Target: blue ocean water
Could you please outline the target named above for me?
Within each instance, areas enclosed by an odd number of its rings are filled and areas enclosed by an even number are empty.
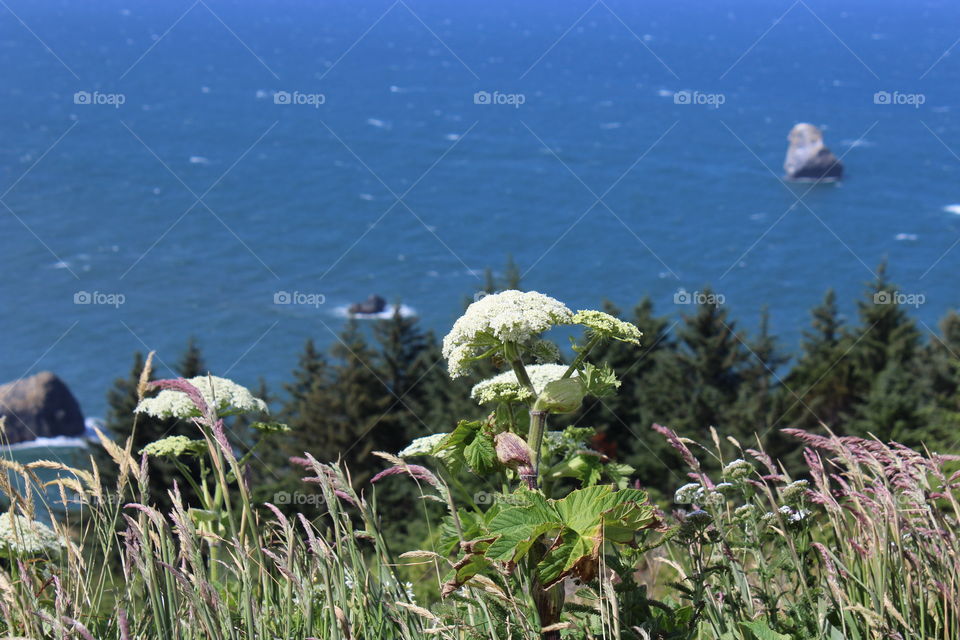
[[[340,308],[373,293],[404,302],[440,333],[451,324],[488,266],[499,267],[511,253],[524,271],[525,284],[582,308],[608,298],[626,308],[648,293],[661,313],[678,316],[690,307],[673,303],[677,292],[713,285],[745,328],[754,326],[762,304],[771,307],[773,329],[792,347],[826,288],[835,287],[847,313],[883,258],[904,294],[924,297],[913,313],[931,328],[958,300],[960,201],[960,127],[957,123],[960,5],[949,0],[902,2],[816,0],[481,2],[398,1],[110,0],[8,0],[0,15],[0,248],[3,256],[0,379],[9,380],[43,369],[55,370],[76,391],[87,414],[103,415],[106,387],[129,369],[133,350],[156,349],[162,362],[173,362],[191,333],[201,341],[212,370],[247,383],[285,380],[306,337],[328,344],[344,322]],[[780,180],[787,132],[802,120],[819,125],[847,168],[847,179],[837,185],[784,185]],[[302,304],[274,304],[281,291]]]

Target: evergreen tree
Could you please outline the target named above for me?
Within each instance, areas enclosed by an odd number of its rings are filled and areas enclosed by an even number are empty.
[[[782,413],[782,396],[778,393],[781,383],[780,373],[783,367],[790,359],[779,350],[776,337],[771,334],[769,310],[765,306],[761,312],[759,331],[757,337],[747,340],[746,346],[749,356],[740,373],[740,382],[737,401],[734,411],[734,418],[739,428],[749,437],[756,433],[761,439],[766,439],[774,423]]]
[[[199,345],[195,338],[192,335],[188,340],[187,346],[176,366],[177,373],[184,378],[191,378],[209,373]]]
[[[673,424],[676,408],[682,400],[682,391],[667,381],[678,377],[669,373],[670,367],[676,363],[676,345],[670,334],[671,326],[667,319],[655,315],[652,301],[646,297],[635,307],[631,321],[644,333],[639,346],[617,341],[607,342],[595,352],[594,362],[607,364],[619,373],[621,385],[616,395],[604,399],[587,398],[576,424],[595,427],[599,432],[593,446],[607,455],[626,461],[636,469],[634,476],[645,488],[665,490],[677,481],[664,472],[664,467],[673,466],[673,454],[667,443],[650,429],[653,423]],[[612,304],[608,302],[603,305],[606,312],[619,317],[622,313]]]
[[[946,453],[954,453],[960,446],[956,434],[960,428],[960,314],[955,310],[951,310],[944,316],[939,325],[940,335],[934,335],[925,349],[922,358],[926,365],[923,370],[923,386],[929,397],[928,403],[923,412],[924,431],[921,435],[925,444],[934,450]]]
[[[292,430],[288,436],[292,455],[301,456],[307,451],[321,462],[343,462],[351,471],[355,486],[362,486],[371,476],[377,464],[371,453],[377,450],[394,451],[403,446],[402,435],[378,428],[379,422],[390,405],[390,397],[387,389],[376,373],[376,357],[361,333],[356,321],[352,319],[331,349],[332,365],[317,351],[312,341],[308,341],[291,385],[287,387],[290,397],[282,413]]]
[[[735,330],[735,325],[724,306],[710,302],[714,297],[709,287],[704,293],[706,301],[699,305],[695,314],[685,317],[678,331],[679,349],[677,370],[683,379],[674,381],[687,391],[688,397],[675,421],[674,429],[683,435],[704,436],[711,425],[727,435],[738,437],[745,431],[733,421],[732,409],[739,395],[743,368],[749,356]]]
[[[782,392],[782,401],[787,407],[786,412],[774,426],[819,430],[821,422],[832,429],[838,429],[850,414],[854,403],[854,369],[851,360],[845,357],[849,344],[843,324],[839,317],[835,292],[831,289],[826,294],[822,303],[812,310],[812,328],[804,332],[800,358],[785,380],[785,387]]]
[[[426,402],[425,388],[422,384],[424,377],[429,374],[435,363],[427,361],[428,336],[419,329],[417,318],[403,318],[398,306],[390,319],[377,322],[372,331],[379,348],[375,363],[375,370],[386,389],[388,408],[378,428],[387,433],[393,433],[403,441],[398,448],[389,452],[395,453],[414,437],[426,434],[427,428],[420,414]]]
[[[883,440],[888,440],[896,433],[902,433],[910,422],[915,430],[920,427],[920,406],[923,402],[923,393],[918,383],[920,378],[916,360],[921,348],[921,337],[915,323],[895,298],[897,287],[886,278],[886,264],[880,264],[876,281],[869,284],[865,299],[858,302],[859,327],[847,335],[849,357],[853,367],[853,393],[856,404],[847,431],[855,436],[870,433]],[[884,397],[884,393],[897,392],[897,400]]]

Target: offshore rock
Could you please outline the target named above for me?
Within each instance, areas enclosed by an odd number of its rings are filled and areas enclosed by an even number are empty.
[[[65,383],[51,372],[42,372],[30,377],[0,385],[0,417],[5,418],[5,433],[2,437],[3,444],[12,444],[33,440],[40,437],[47,438],[59,436],[81,436],[85,430],[84,419],[78,402]]]
[[[839,159],[824,145],[822,131],[810,123],[801,123],[794,126],[788,137],[790,144],[785,158],[784,167],[787,179],[803,181],[836,181],[842,177],[843,166]]]
[[[351,314],[377,314],[383,312],[386,308],[386,301],[381,297],[377,295],[371,295],[366,301],[359,303],[354,303],[349,306],[348,311]]]

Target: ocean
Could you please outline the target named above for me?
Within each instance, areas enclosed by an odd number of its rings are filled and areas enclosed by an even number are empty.
[[[743,328],[755,327],[763,304],[786,347],[795,348],[811,307],[833,286],[847,315],[884,258],[915,316],[929,328],[958,301],[956,270],[960,261],[960,127],[955,117],[960,91],[960,5],[950,1],[739,0],[730,2],[589,0],[515,2],[195,0],[6,1],[0,11],[0,248],[3,256],[0,381],[49,369],[68,382],[88,416],[103,416],[107,386],[130,371],[133,351],[157,350],[163,375],[192,335],[198,338],[213,372],[253,386],[261,375],[279,391],[307,337],[328,345],[344,324],[344,307],[373,293],[403,304],[441,335],[459,314],[463,300],[481,287],[484,268],[500,269],[511,254],[524,272],[524,284],[583,309],[609,299],[625,308],[649,294],[660,313],[675,317],[692,309],[682,302],[711,284]],[[795,123],[817,124],[846,167],[846,179],[831,186],[781,183],[787,133]]]

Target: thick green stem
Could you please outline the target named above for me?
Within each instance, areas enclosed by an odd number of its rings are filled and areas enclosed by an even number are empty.
[[[594,335],[580,351],[574,360],[560,379],[567,379],[577,371],[592,349],[602,342],[603,337],[599,335]]]
[[[530,449],[531,455],[532,479],[533,488],[539,487],[539,468],[540,456],[548,412],[530,409],[530,427],[527,441]]]

